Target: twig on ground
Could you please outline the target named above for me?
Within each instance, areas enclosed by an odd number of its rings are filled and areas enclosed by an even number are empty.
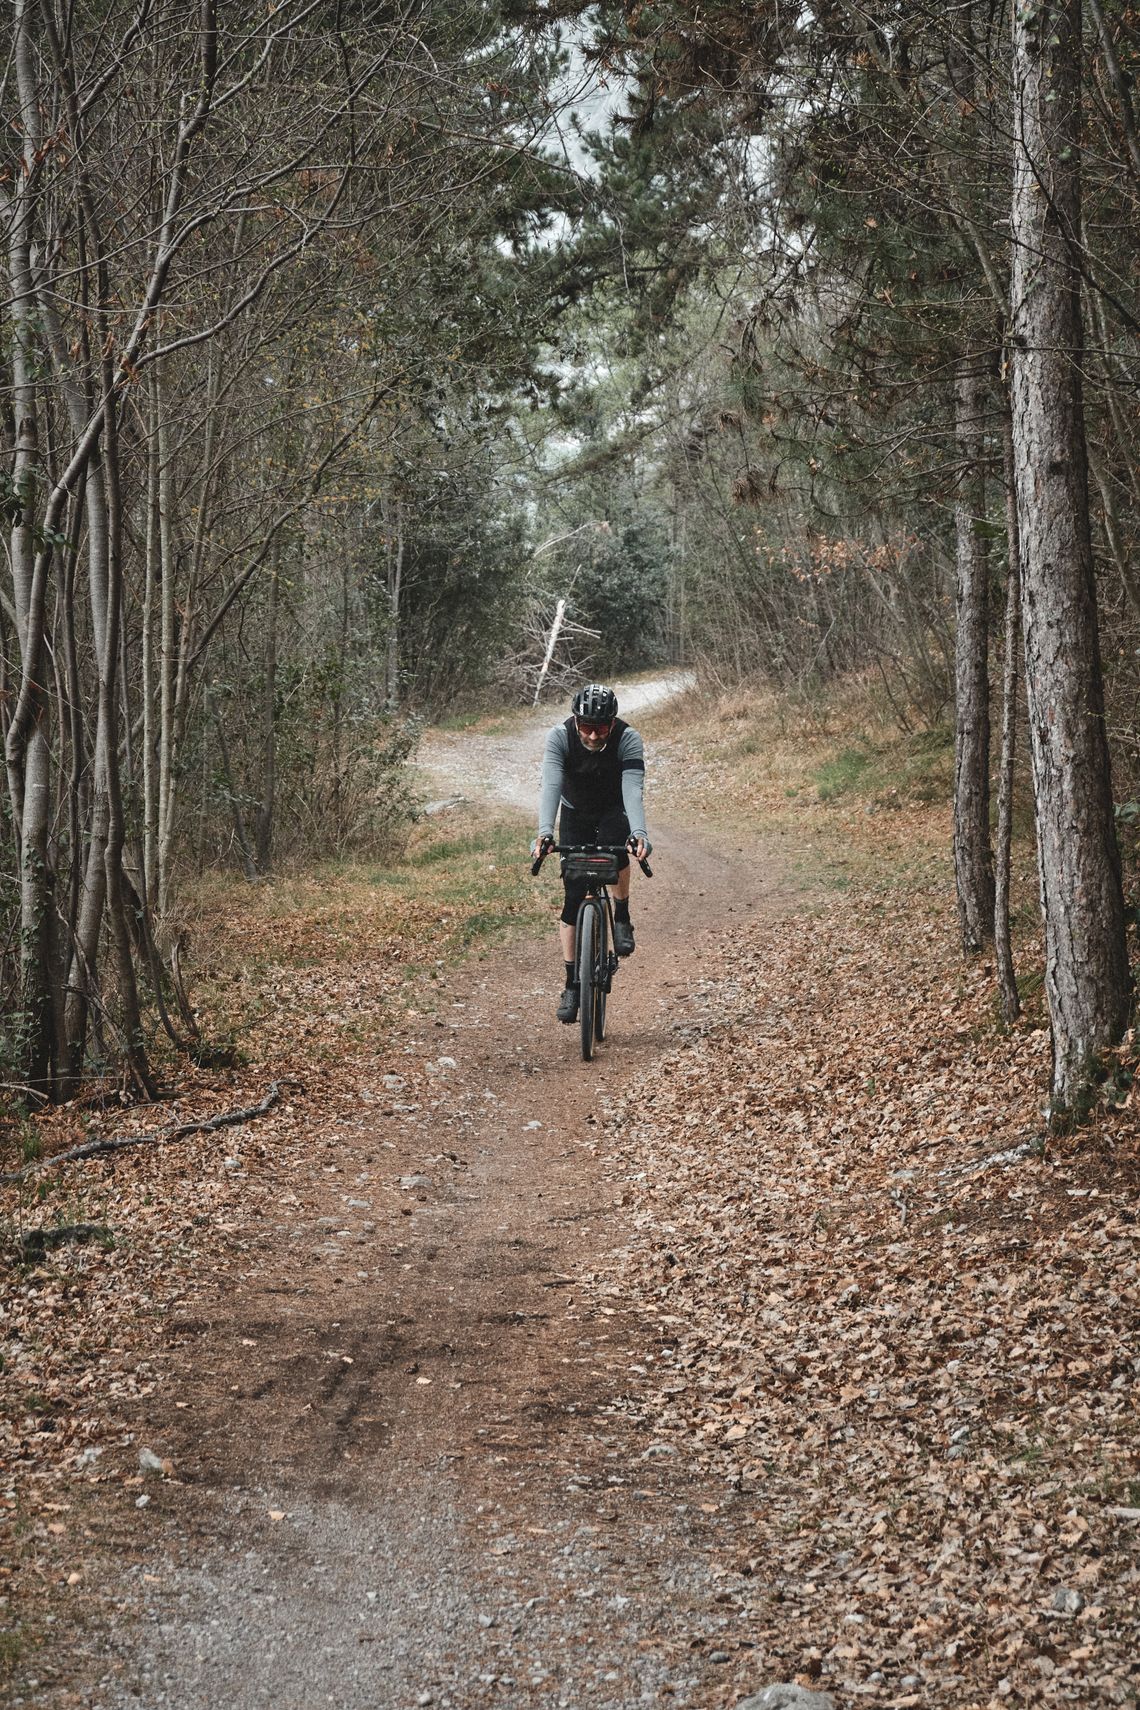
[[[34,1088],[21,1083],[0,1082],[0,1090],[16,1092],[22,1096],[36,1100],[45,1105],[48,1101],[47,1095]]]
[[[116,1151],[138,1145],[175,1140],[196,1133],[210,1132],[249,1121],[268,1112],[279,1101],[280,1085],[274,1080],[260,1104],[138,1135],[127,1135],[90,1140],[46,1159],[33,1161],[20,1169],[0,1174],[0,1184],[19,1182],[36,1173],[68,1162]]]
[[[1016,1162],[1028,1157],[1040,1157],[1044,1155],[1045,1141],[1043,1136],[1037,1135],[1015,1146],[966,1163],[950,1165],[938,1172],[939,1177],[974,1173],[990,1167]]]

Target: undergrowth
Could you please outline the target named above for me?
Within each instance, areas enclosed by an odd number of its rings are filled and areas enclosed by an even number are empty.
[[[904,729],[874,682],[847,681],[799,701],[755,684],[715,697],[697,689],[661,707],[640,721],[647,740],[649,821],[668,818],[772,840],[782,874],[832,908],[836,892],[899,884],[953,899],[952,824],[954,733],[946,721]],[[1026,745],[1022,740],[1017,764],[1011,887],[1011,916],[1019,975],[1026,995],[1039,990],[1042,947]],[[655,750],[664,764],[654,769]]]

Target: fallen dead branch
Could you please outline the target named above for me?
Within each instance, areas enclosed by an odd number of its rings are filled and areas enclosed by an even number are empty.
[[[85,1142],[47,1159],[33,1161],[20,1169],[0,1174],[0,1183],[8,1184],[21,1181],[34,1174],[70,1162],[149,1143],[164,1143],[198,1133],[212,1132],[226,1127],[240,1125],[267,1113],[277,1102],[280,1096],[280,1084],[274,1080],[260,1104],[218,1114],[213,1117],[175,1125],[143,1134],[106,1137]]]
[[[1045,1152],[1044,1136],[1036,1135],[1015,1146],[963,1163],[948,1166],[938,1172],[939,1178],[973,1174],[994,1167],[1022,1161],[1027,1158],[1042,1158]]]

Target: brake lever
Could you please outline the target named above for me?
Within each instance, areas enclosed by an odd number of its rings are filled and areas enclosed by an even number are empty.
[[[638,863],[645,876],[651,878],[653,877],[653,873],[647,858],[638,858]],[[631,836],[628,840],[626,846],[630,854],[636,855],[637,840]]]

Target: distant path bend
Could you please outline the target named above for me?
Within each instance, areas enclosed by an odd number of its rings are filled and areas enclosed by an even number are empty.
[[[565,708],[547,705],[534,710],[524,722],[503,733],[428,731],[417,759],[432,795],[447,799],[476,797],[534,812],[537,806],[539,773],[546,731],[567,713]],[[695,682],[694,672],[678,669],[649,680],[615,684],[621,716],[639,714],[683,692]]]

